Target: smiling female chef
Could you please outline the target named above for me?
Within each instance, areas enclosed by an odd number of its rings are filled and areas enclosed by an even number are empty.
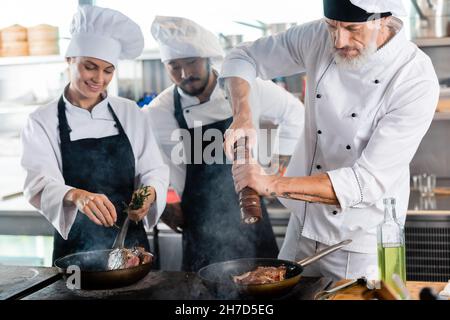
[[[108,96],[106,91],[115,71],[119,58],[133,59],[141,53],[144,45],[143,36],[139,26],[126,16],[114,10],[92,6],[80,6],[73,19],[71,27],[72,38],[66,53],[70,74],[70,80],[61,97],[32,113],[22,134],[23,148],[22,165],[27,173],[25,184],[25,196],[55,227],[53,260],[71,253],[83,251],[111,248],[118,231],[113,225],[121,226],[126,217],[125,206],[130,203],[134,191],[142,185],[149,187],[150,194],[141,209],[128,212],[130,219],[139,222],[130,224],[125,246],[141,245],[149,251],[149,245],[142,220],[147,216],[149,225],[155,224],[164,209],[168,184],[168,167],[164,164],[158,147],[149,125],[134,102],[121,98]]]

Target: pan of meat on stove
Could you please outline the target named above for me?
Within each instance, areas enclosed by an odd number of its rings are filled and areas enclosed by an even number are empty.
[[[252,258],[240,259],[216,263],[204,267],[198,271],[198,275],[202,280],[206,287],[213,293],[220,296],[232,296],[233,291],[242,296],[263,297],[272,297],[281,296],[290,292],[299,282],[305,267],[317,261],[323,257],[342,248],[352,242],[352,240],[346,240],[328,247],[307,258],[297,262],[277,259],[259,258]]]
[[[112,289],[130,285],[144,278],[150,271],[154,260],[154,256],[140,247],[136,247],[129,249],[122,248],[120,249],[114,249],[98,250],[74,253],[57,259],[54,264],[58,269],[60,273],[67,274],[67,269],[71,266],[77,266],[80,270],[80,288],[89,290]]]

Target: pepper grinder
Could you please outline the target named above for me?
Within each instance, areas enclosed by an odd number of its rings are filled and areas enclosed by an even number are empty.
[[[258,222],[262,219],[262,212],[260,198],[256,191],[249,187],[246,187],[238,193],[239,197],[239,202],[241,214],[241,221],[246,224],[254,224]],[[250,152],[248,144],[248,137],[244,137],[235,142],[234,147],[234,157],[236,161],[241,161],[243,160],[248,161]],[[244,152],[237,152],[238,146],[244,146]]]

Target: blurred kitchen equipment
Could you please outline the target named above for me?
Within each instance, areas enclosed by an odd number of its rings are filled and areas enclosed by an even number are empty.
[[[412,38],[438,38],[450,36],[450,0],[411,0],[413,5],[411,15],[411,34]]]
[[[325,300],[329,298],[337,293],[342,290],[352,287],[356,285],[366,285],[367,283],[367,279],[363,277],[362,278],[356,279],[349,281],[348,282],[329,290],[318,292],[314,298],[314,300]]]
[[[287,293],[293,289],[300,280],[305,267],[317,261],[327,255],[338,250],[352,242],[352,240],[345,240],[337,244],[328,247],[298,262],[293,262],[284,260],[264,258],[254,259],[250,258],[221,262],[209,265],[199,270],[198,275],[202,280],[206,287],[214,294],[220,296],[226,295],[229,296],[237,291],[241,296],[262,297],[277,297]],[[266,267],[276,267],[284,266],[287,268],[286,275],[284,280],[272,283],[243,285],[234,283],[233,277],[254,270],[259,266]]]
[[[421,301],[422,300],[448,300],[444,297],[442,297],[438,294],[431,288],[430,287],[426,287],[421,290],[419,296]]]
[[[27,29],[20,25],[16,24],[1,30],[1,56],[27,56],[29,53],[28,46],[27,33]]]
[[[29,55],[59,55],[59,34],[58,27],[53,26],[45,24],[41,24],[36,26],[28,28],[28,39]]]
[[[384,200],[385,211],[384,220],[377,228],[378,258],[379,273],[380,279],[390,286],[396,286],[392,275],[398,274],[403,282],[406,282],[406,269],[405,246],[404,228],[398,223],[395,208],[396,203],[394,198],[388,198]]]
[[[252,24],[244,22],[236,21],[235,22],[242,25],[249,27],[255,28],[261,30],[263,36],[274,35],[281,32],[285,31],[294,26],[298,24],[294,23],[274,23],[268,24],[261,21],[257,20],[257,24]]]
[[[4,201],[14,199],[20,197],[24,195],[22,191],[18,192],[17,192],[1,196],[0,199],[2,201]]]
[[[418,190],[419,190],[422,197],[430,197],[434,196],[434,191],[436,188],[436,175],[432,174],[423,174],[416,176],[418,181]]]
[[[12,103],[6,102],[0,102],[0,134],[19,134],[25,126],[28,119],[30,113],[37,109],[38,107],[37,105],[29,106]]]
[[[231,35],[225,35],[221,33],[219,33],[221,44],[222,42],[222,47],[225,49],[230,49],[235,47],[239,44],[243,42],[243,35],[239,34]]]

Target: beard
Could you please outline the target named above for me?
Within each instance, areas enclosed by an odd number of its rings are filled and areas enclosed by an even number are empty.
[[[339,67],[349,70],[358,70],[362,68],[368,61],[371,56],[377,51],[377,47],[376,43],[370,43],[368,46],[361,50],[357,56],[353,57],[345,57],[339,54],[338,50],[332,46],[332,49],[335,61]]]
[[[193,97],[198,96],[203,93],[206,88],[208,85],[210,77],[210,65],[208,62],[206,76],[202,78],[196,77],[190,77],[182,81],[179,87],[184,93],[188,95]],[[201,83],[199,87],[197,88],[191,89],[187,89],[187,85],[188,85],[195,82],[199,82]]]

